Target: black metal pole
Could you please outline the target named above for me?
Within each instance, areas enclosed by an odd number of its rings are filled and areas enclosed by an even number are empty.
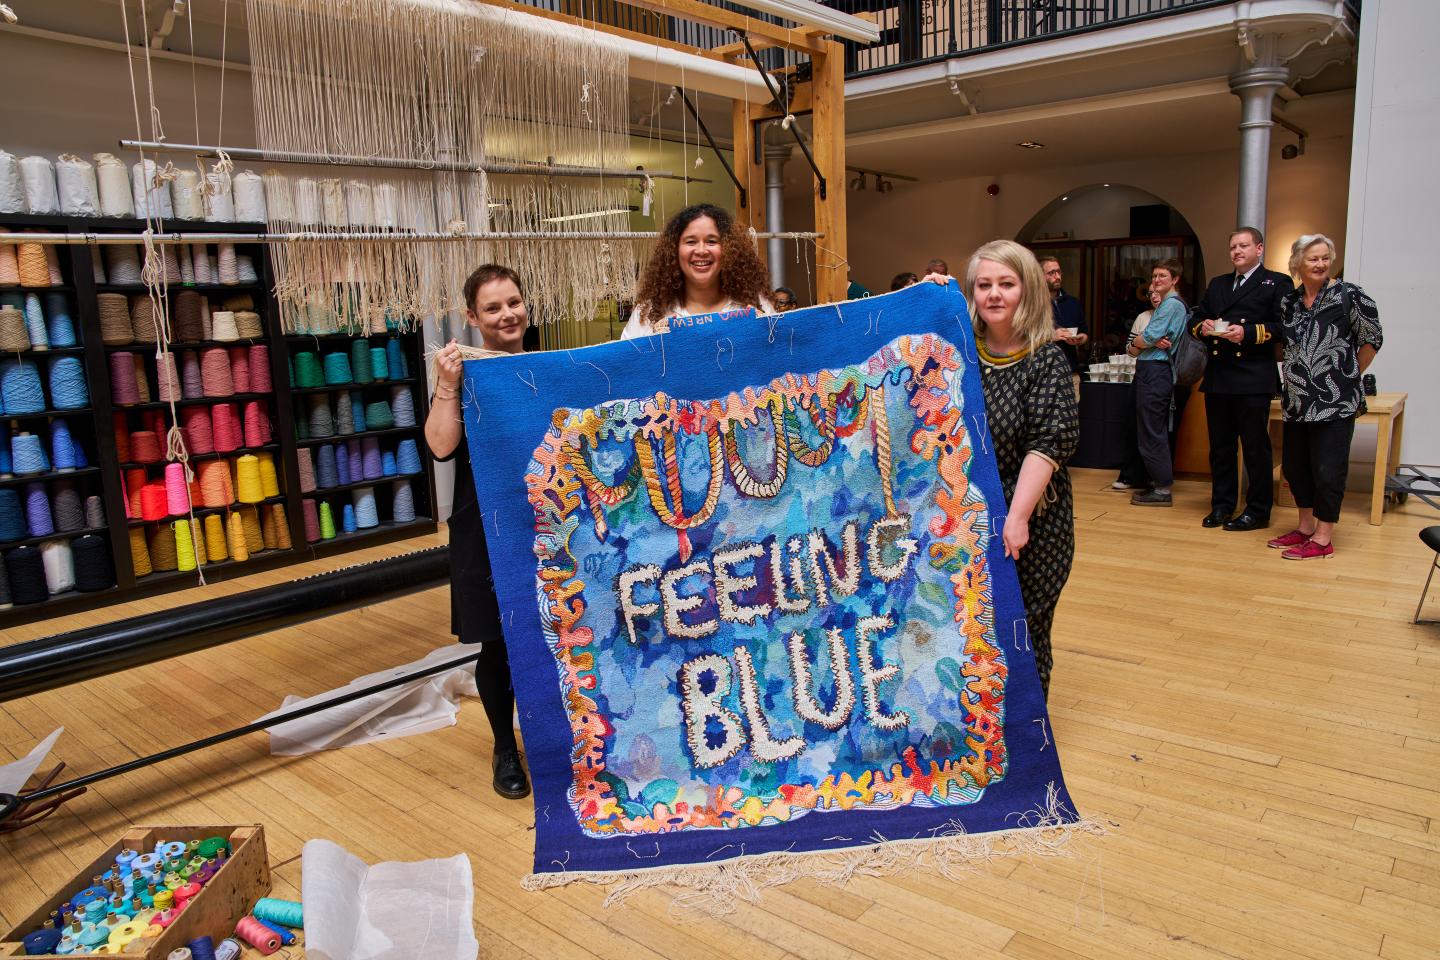
[[[686,93],[682,89],[681,94],[683,102],[713,150],[738,191],[740,208],[747,208],[747,190],[741,183],[711,134],[698,111]]]
[[[758,55],[745,33],[739,33],[745,48],[756,69],[761,75],[776,102],[780,104],[789,118],[789,104],[759,60]],[[826,197],[827,185],[826,178],[819,169],[808,147],[792,124],[787,127],[815,174],[818,183],[821,200]]]

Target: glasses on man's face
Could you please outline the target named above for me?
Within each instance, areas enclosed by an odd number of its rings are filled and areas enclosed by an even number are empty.
[[[792,308],[796,305],[795,301],[782,298],[774,301],[774,305],[781,310],[787,310]]]

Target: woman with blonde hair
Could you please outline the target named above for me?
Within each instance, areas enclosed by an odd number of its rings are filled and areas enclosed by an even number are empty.
[[[1016,563],[1029,634],[1041,681],[1047,697],[1053,658],[1050,635],[1055,607],[1069,574],[1074,550],[1073,495],[1066,464],[1078,443],[1078,415],[1068,361],[1053,340],[1053,318],[1048,287],[1038,261],[1028,249],[1014,241],[996,240],[981,246],[968,261],[963,290],[969,302],[979,355],[988,426],[1007,506],[1001,533],[1005,551]],[[932,275],[926,278],[946,283],[951,278]]]
[[[748,308],[771,314],[775,311],[767,296],[769,290],[767,273],[749,238],[735,224],[729,212],[709,203],[691,205],[670,219],[658,240],[636,291],[636,305],[620,337],[630,339],[667,331],[671,319]]]
[[[1282,468],[1298,507],[1297,528],[1268,542],[1269,547],[1283,550],[1284,559],[1303,560],[1333,556],[1332,539],[1346,485],[1350,448],[1356,418],[1367,411],[1361,377],[1384,342],[1376,303],[1359,286],[1332,278],[1336,257],[1335,244],[1322,233],[1300,236],[1292,246],[1289,269],[1298,286],[1279,303],[1284,333],[1282,380],[1284,414]]]

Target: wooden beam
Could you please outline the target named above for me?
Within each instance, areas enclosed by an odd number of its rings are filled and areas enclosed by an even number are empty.
[[[581,18],[547,10],[518,4],[510,0],[473,0],[478,2],[549,20],[596,31],[631,40],[663,47],[721,62],[730,62],[723,56],[710,50],[680,43],[665,38],[610,25],[594,20]]]
[[[722,29],[734,29],[756,38],[766,38],[773,41],[773,45],[814,55],[822,51],[828,42],[813,36],[805,29],[791,29],[695,0],[624,0],[632,6],[663,13]]]
[[[843,46],[829,40],[823,53],[812,56],[813,122],[813,140],[811,146],[817,165],[827,181],[826,195],[821,197],[818,179],[814,186],[815,231],[823,236],[816,243],[816,281],[817,303],[838,302],[845,300],[849,282],[847,258]]]
[[[747,205],[743,208],[739,205],[739,190],[736,191],[735,218],[742,229],[750,228],[760,232],[766,231],[766,207],[765,174],[763,151],[759,163],[755,163],[755,124],[757,106],[736,99],[732,104],[732,128],[733,166],[737,178],[746,188]],[[760,242],[757,251],[762,261],[766,263],[768,243]]]

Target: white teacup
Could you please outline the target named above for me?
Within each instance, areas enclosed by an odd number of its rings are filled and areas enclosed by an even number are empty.
[[[1216,319],[1213,324],[1213,332],[1218,335],[1227,332],[1230,327],[1229,322],[1222,319]]]

